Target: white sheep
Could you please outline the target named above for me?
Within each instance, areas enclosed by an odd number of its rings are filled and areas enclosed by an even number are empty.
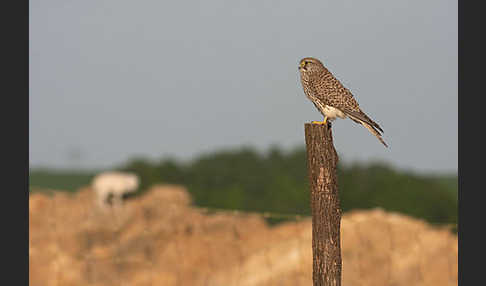
[[[105,172],[101,173],[94,177],[92,183],[92,187],[96,193],[96,197],[98,204],[101,208],[106,208],[108,205],[108,200],[111,195],[112,197],[112,203],[114,207],[120,206],[122,205],[123,195],[128,193],[135,192],[139,185],[139,179],[137,175],[133,173],[123,172],[118,172],[113,171],[109,172]]]

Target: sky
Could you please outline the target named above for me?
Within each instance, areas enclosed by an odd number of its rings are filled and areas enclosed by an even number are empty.
[[[157,160],[168,157],[185,160],[216,150],[252,146],[263,152],[275,144],[286,150],[305,145],[304,123],[324,118],[305,96],[299,79],[298,64],[303,57],[317,57],[351,91],[363,110],[383,128],[388,149],[363,127],[348,119],[337,119],[333,125],[334,144],[343,163],[382,161],[400,169],[418,172],[457,172],[458,154],[458,54],[457,1],[445,0],[417,1],[361,0],[319,1],[272,1],[260,0],[238,1],[212,0],[201,1],[111,0],[30,0],[29,89],[29,154],[31,167],[71,168],[113,168],[136,156]]]

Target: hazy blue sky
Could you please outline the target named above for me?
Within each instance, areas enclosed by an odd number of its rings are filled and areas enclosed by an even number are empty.
[[[300,58],[311,56],[321,59],[330,70],[354,95],[365,112],[382,126],[389,150],[364,128],[348,119],[336,121],[333,126],[336,148],[343,162],[381,160],[403,169],[432,172],[457,171],[458,154],[457,1],[443,0],[419,1],[360,0],[350,1],[226,1],[86,0],[82,1],[30,0],[30,90],[29,146],[31,166],[67,167],[75,163],[79,166],[107,168],[126,161],[133,156],[140,155],[156,159],[169,155],[183,159],[217,149],[252,145],[264,151],[274,143],[286,149],[304,144],[304,123],[323,118],[303,93],[297,68]],[[69,160],[69,153],[81,151],[80,161]]]

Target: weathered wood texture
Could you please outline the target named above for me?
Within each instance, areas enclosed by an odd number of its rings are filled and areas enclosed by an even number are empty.
[[[313,286],[332,286],[341,285],[341,269],[342,265],[340,243],[340,229],[341,213],[337,182],[337,169],[338,157],[333,144],[332,131],[329,126],[305,123],[305,135],[307,154],[307,161],[308,175],[310,183],[312,216],[312,239],[313,261]]]

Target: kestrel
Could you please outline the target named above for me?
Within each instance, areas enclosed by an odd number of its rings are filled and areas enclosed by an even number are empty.
[[[344,87],[318,59],[308,57],[301,60],[299,65],[299,69],[301,77],[301,81],[305,94],[314,104],[324,117],[323,122],[315,121],[311,122],[314,124],[329,124],[338,117],[343,118],[349,117],[352,120],[366,127],[372,134],[376,136],[381,143],[388,147],[382,138],[383,131],[380,126],[366,115],[360,108],[357,102],[350,91]]]

